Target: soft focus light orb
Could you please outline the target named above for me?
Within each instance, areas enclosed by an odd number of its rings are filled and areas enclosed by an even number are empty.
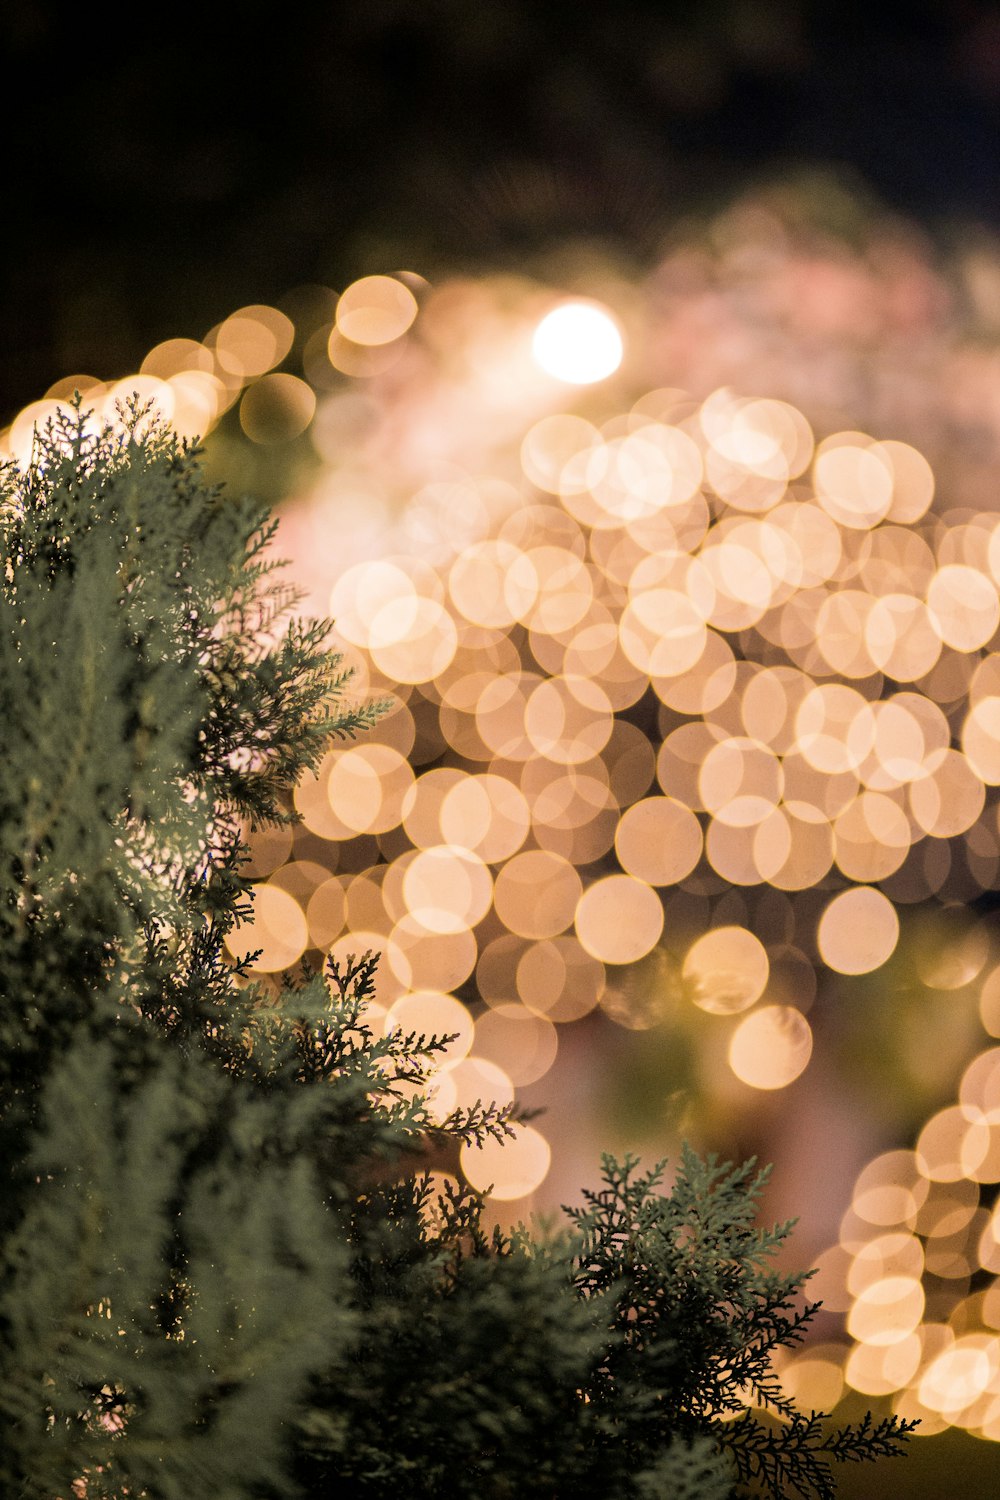
[[[769,1004],[744,1018],[731,1036],[729,1048],[729,1064],[736,1077],[751,1087],[764,1091],[781,1089],[793,1082],[804,1070],[810,1060],[813,1044],[813,1035],[808,1021],[796,1007]]]
[[[765,948],[751,932],[737,926],[710,929],[693,944],[683,963],[682,975],[694,1003],[706,1012],[721,1015],[735,1014],[752,1006],[763,994],[769,980],[769,962]]]
[[[418,304],[409,288],[392,276],[373,275],[360,278],[347,287],[338,300],[336,312],[336,327],[342,335],[356,345],[379,346],[393,342],[407,331],[417,316]]]
[[[467,1179],[474,1188],[499,1200],[511,1200],[524,1197],[535,1191],[547,1174],[551,1160],[551,1149],[545,1138],[530,1125],[517,1123],[511,1127],[512,1135],[501,1143],[489,1137],[481,1145],[466,1143],[460,1149],[461,1165]]]
[[[562,304],[546,315],[535,330],[532,346],[534,358],[545,372],[568,384],[585,385],[604,380],[620,366],[623,355],[623,341],[617,325],[609,313],[597,303],[574,301]]]
[[[899,922],[893,905],[883,893],[869,886],[859,886],[840,893],[829,902],[820,919],[817,938],[821,959],[832,969],[844,974],[854,975],[873,971],[886,962],[895,949],[899,936]]]
[[[832,1411],[843,1395],[844,1379],[841,1354],[837,1345],[827,1344],[800,1355],[781,1371],[781,1382],[785,1393],[802,1412],[817,1411]]]
[[[855,1390],[865,1394],[884,1396],[903,1389],[913,1378],[919,1368],[922,1352],[922,1340],[917,1330],[894,1343],[859,1343],[851,1350],[844,1369],[845,1381]]]
[[[266,374],[247,388],[240,405],[239,417],[242,430],[252,442],[262,445],[288,442],[303,433],[315,415],[316,398],[312,388],[303,380],[287,372]]]
[[[956,1415],[983,1393],[990,1382],[994,1370],[986,1348],[982,1347],[981,1339],[973,1335],[963,1338],[937,1356],[924,1372],[920,1380],[918,1398],[922,1404],[945,1415]]]
[[[238,921],[227,934],[225,940],[226,946],[235,960],[243,961],[256,952],[252,967],[257,972],[273,973],[292,967],[300,958],[309,940],[306,918],[298,902],[287,892],[273,885],[260,885],[255,888],[253,912],[249,921]]]
[[[545,1075],[555,1060],[558,1049],[558,1038],[555,1026],[546,1016],[537,1014],[520,1004],[507,1003],[495,1006],[479,1017],[475,1024],[475,1042],[480,1054],[498,1064],[516,1085],[533,1083]]]
[[[635,962],[651,951],[661,936],[664,922],[663,906],[658,895],[647,883],[623,874],[603,877],[588,887],[583,893],[577,906],[575,920],[577,936],[583,948],[593,957],[607,963],[626,964]]]
[[[428,932],[454,935],[474,926],[489,908],[493,892],[492,880],[484,861],[459,845],[438,845],[419,852],[407,866],[402,883],[402,894],[408,910]]]
[[[875,1280],[859,1293],[847,1321],[848,1332],[861,1343],[879,1347],[901,1343],[909,1337],[920,1322],[925,1310],[925,1293],[918,1277],[911,1275],[888,1275]]]
[[[465,1005],[454,996],[436,990],[421,990],[402,995],[389,1009],[384,1022],[385,1035],[397,1029],[405,1034],[414,1033],[426,1039],[436,1038],[440,1041],[447,1036],[453,1038],[442,1049],[431,1056],[428,1064],[433,1070],[451,1066],[461,1061],[471,1049],[475,1025]]]

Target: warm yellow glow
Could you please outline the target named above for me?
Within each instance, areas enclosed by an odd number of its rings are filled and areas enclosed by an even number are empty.
[[[244,959],[255,950],[262,949],[253,966],[262,972],[275,972],[291,968],[300,959],[309,939],[306,918],[299,904],[291,894],[275,886],[263,885],[256,888],[252,920],[237,923],[226,937],[226,946],[235,959]]]
[[[306,914],[311,944],[326,952],[334,940],[339,937],[344,927],[346,916],[346,894],[343,881],[338,876],[331,876],[315,888],[309,899]]]
[[[607,876],[586,888],[577,906],[575,923],[579,940],[588,953],[606,963],[621,964],[631,963],[649,953],[660,937],[664,920],[662,904],[655,891],[643,881],[625,874]]]
[[[848,1320],[848,1331],[860,1342],[878,1346],[895,1344],[906,1338],[919,1323],[924,1310],[925,1301],[922,1287],[918,1278],[904,1275],[889,1275],[870,1283],[857,1297]]]
[[[928,1197],[928,1183],[914,1152],[898,1150],[881,1154],[869,1162],[856,1179],[853,1195],[853,1210],[861,1219],[874,1226],[915,1226],[917,1213]]]
[[[840,1400],[844,1390],[843,1357],[842,1347],[835,1345],[819,1345],[797,1355],[780,1373],[782,1385],[786,1394],[802,1412],[832,1411]]]
[[[981,1395],[997,1372],[998,1364],[997,1340],[981,1336],[969,1336],[959,1339],[932,1362],[921,1378],[918,1390],[919,1400],[933,1411],[956,1415]]]
[[[587,952],[576,937],[558,936],[551,939],[537,941],[527,946],[517,961],[515,979],[517,995],[529,1009],[559,1023],[574,1021],[593,1010],[605,994],[606,974],[604,964]]]
[[[513,1125],[514,1138],[499,1142],[489,1139],[482,1145],[463,1145],[460,1152],[462,1168],[473,1187],[484,1191],[492,1186],[492,1196],[500,1200],[512,1200],[528,1196],[539,1186],[547,1174],[551,1160],[551,1148],[539,1131],[529,1124]]]
[[[685,805],[668,797],[654,796],[637,802],[622,814],[615,835],[615,850],[624,872],[655,886],[666,886],[680,881],[694,869],[702,853],[702,833],[697,818]]]
[[[338,301],[336,315],[337,328],[342,335],[356,345],[379,346],[395,341],[410,327],[417,315],[418,303],[408,287],[393,277],[376,275],[362,278],[348,286]]]
[[[618,326],[608,311],[598,303],[586,301],[570,301],[557,306],[541,320],[534,334],[532,349],[536,361],[546,373],[567,384],[588,385],[605,379],[617,370],[623,358],[623,341]]]
[[[730,1040],[729,1062],[733,1072],[740,1080],[752,1087],[763,1090],[783,1089],[803,1072],[811,1057],[813,1042],[812,1030],[805,1016],[795,1007],[772,1005],[758,1008],[742,1020]]]
[[[538,939],[554,937],[567,929],[573,920],[582,889],[581,877],[565,858],[554,852],[539,849],[524,851],[509,859],[497,875],[494,899],[496,911],[510,931],[525,937]]]
[[[913,1377],[919,1367],[921,1356],[921,1341],[918,1331],[906,1334],[894,1342],[860,1343],[853,1348],[845,1366],[845,1376],[848,1384],[861,1393],[871,1395],[887,1395],[902,1389]],[[897,1313],[902,1309],[897,1307],[893,1311]]]
[[[457,933],[474,926],[488,910],[493,892],[490,874],[483,862],[469,851],[458,846],[442,845],[423,850],[408,864],[403,880],[403,897],[409,910],[417,920],[431,932]]]
[[[436,1052],[429,1060],[429,1065],[435,1069],[457,1064],[467,1055],[472,1044],[474,1029],[472,1018],[464,1005],[453,996],[437,991],[424,990],[402,995],[388,1010],[384,1023],[385,1034],[394,1030],[441,1040],[447,1035],[453,1038],[442,1051]]]
[[[313,417],[316,407],[315,394],[306,382],[291,374],[281,372],[267,375],[249,386],[240,404],[240,420],[243,430],[253,442],[261,444],[287,442],[305,431]]]
[[[271,306],[253,305],[241,309],[227,318],[206,340],[213,346],[217,366],[240,381],[262,375],[282,361],[290,349],[294,335],[294,327],[286,315]]]
[[[883,893],[870,887],[858,887],[838,894],[826,907],[820,921],[817,939],[821,957],[833,969],[845,974],[867,973],[883,965],[894,951],[899,935],[899,921],[893,905]]]
[[[555,1027],[547,1017],[535,1013],[521,1004],[504,1003],[492,1008],[477,1019],[475,1031],[475,1043],[478,1054],[497,1063],[517,1086],[527,1085],[544,1076],[554,1061],[558,1047],[558,1035]]]
[[[414,782],[413,772],[404,756],[388,745],[361,743],[334,755],[327,782],[327,797],[337,817],[355,833],[381,833],[398,826],[402,819],[404,801]]]
[[[761,997],[767,985],[769,974],[768,956],[760,940],[744,928],[731,926],[711,930],[695,942],[688,952],[683,964],[682,975],[694,1003],[709,1013],[723,1015],[735,1014],[749,1008]]]

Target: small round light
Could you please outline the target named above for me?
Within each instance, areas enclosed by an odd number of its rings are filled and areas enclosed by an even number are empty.
[[[623,343],[619,328],[609,313],[597,303],[575,301],[562,304],[546,315],[536,329],[532,345],[534,358],[544,371],[561,381],[576,385],[592,384],[608,377],[620,366],[623,355]]]

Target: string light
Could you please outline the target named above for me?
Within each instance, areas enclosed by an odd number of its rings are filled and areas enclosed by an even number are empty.
[[[262,947],[255,969],[265,983],[308,953],[381,949],[375,1021],[460,1033],[434,1080],[434,1109],[507,1096],[557,1065],[562,1027],[598,1010],[608,1025],[647,1029],[670,995],[711,1027],[735,1088],[770,1091],[791,1086],[810,1066],[815,977],[852,984],[911,958],[919,983],[943,998],[972,992],[985,1031],[1000,1036],[1000,965],[981,927],[924,949],[908,938],[910,907],[961,903],[993,885],[999,865],[1000,532],[970,460],[941,446],[936,431],[969,424],[1000,439],[983,361],[927,304],[927,358],[955,375],[928,394],[893,377],[892,352],[865,354],[880,394],[875,437],[856,429],[858,397],[842,350],[862,333],[828,329],[815,278],[837,279],[837,266],[771,236],[769,257],[718,266],[672,254],[650,282],[647,366],[629,349],[640,392],[628,407],[597,388],[622,366],[622,320],[610,304],[567,298],[537,322],[538,289],[509,280],[427,287],[399,276],[366,276],[329,301],[325,323],[301,331],[278,309],[243,307],[200,340],[170,339],[119,382],[72,377],[101,418],[128,389],[140,389],[185,434],[210,432],[233,406],[250,441],[310,444],[316,465],[303,505],[286,511],[281,550],[292,551],[358,669],[357,690],[395,693],[396,709],[361,743],[335,748],[294,793],[303,828],[254,835],[255,918],[229,935],[233,956]],[[980,1190],[1000,1180],[1000,1074],[991,1047],[973,1058],[956,1097],[927,1119],[912,1150],[887,1153],[860,1173],[838,1241],[820,1260],[826,1303],[845,1312],[851,1344],[815,1346],[790,1359],[781,1374],[794,1399],[828,1407],[846,1386],[887,1397],[935,1431],[953,1423],[1000,1440],[1000,1293],[981,1279],[1000,1273],[1000,1229]],[[465,1175],[511,1204],[537,1193],[552,1161],[543,1123],[494,1160],[465,1151]],[[56,388],[17,416],[3,442],[24,460],[33,430],[71,391]],[[897,292],[925,273],[891,243],[864,274]],[[777,330],[765,360],[745,316],[749,275]],[[900,300],[868,298],[869,341],[887,332]],[[280,369],[300,332],[309,355],[300,374]],[[528,327],[536,377],[510,353]],[[935,499],[937,468],[944,492],[971,497],[960,513]]]

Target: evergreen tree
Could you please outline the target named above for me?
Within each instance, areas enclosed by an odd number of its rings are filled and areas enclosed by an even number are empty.
[[[832,1496],[831,1462],[898,1452],[908,1426],[891,1419],[837,1432],[787,1406],[769,1366],[774,1347],[799,1338],[811,1312],[796,1302],[804,1277],[778,1277],[769,1263],[788,1226],[761,1234],[753,1223],[763,1176],[684,1154],[672,1192],[658,1192],[661,1174],[605,1159],[603,1186],[557,1235],[484,1233],[480,1198],[466,1189],[436,1195],[417,1155],[426,1144],[504,1138],[513,1112],[476,1106],[435,1124],[421,1093],[446,1038],[375,1034],[366,1017],[377,957],[369,952],[287,985],[275,1006],[224,953],[224,936],[250,909],[240,830],[288,818],[282,794],[330,745],[374,722],[382,705],[350,702],[341,658],[322,646],[327,627],[286,622],[293,597],[264,554],[274,529],[257,508],[204,485],[196,454],[134,402],[97,432],[77,402],[40,434],[26,472],[8,465],[0,483],[3,579],[0,595],[0,985],[0,1480],[3,1496],[25,1500],[250,1500],[289,1495],[694,1497],[721,1500],[746,1492]]]

